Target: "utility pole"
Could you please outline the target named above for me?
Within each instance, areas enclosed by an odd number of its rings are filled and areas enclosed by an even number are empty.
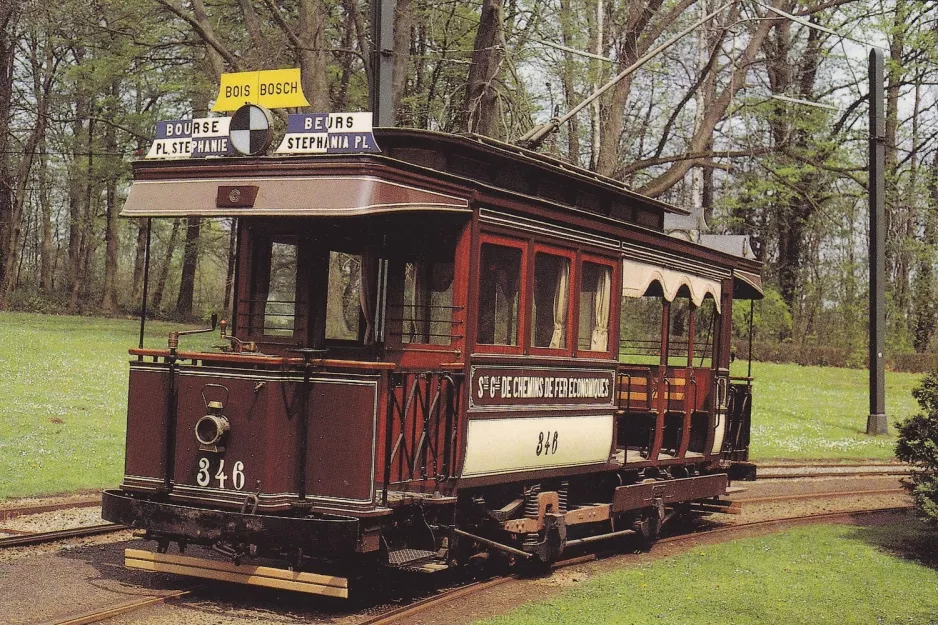
[[[373,113],[373,124],[377,127],[391,127],[395,125],[395,114],[392,101],[394,53],[394,27],[396,0],[372,0],[372,37],[373,41],[372,64],[371,104]]]
[[[869,59],[869,90],[870,96],[869,111],[869,183],[870,243],[869,260],[870,264],[869,339],[869,393],[870,409],[866,431],[868,435],[886,434],[888,430],[884,399],[885,389],[884,337],[885,331],[885,209],[884,205],[885,129],[884,102],[884,58],[882,50],[873,47]]]

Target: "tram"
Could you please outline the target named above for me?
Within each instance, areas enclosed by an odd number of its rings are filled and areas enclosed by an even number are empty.
[[[356,566],[385,566],[432,572],[467,562],[480,553],[501,554],[521,562],[551,562],[571,546],[636,532],[652,538],[675,513],[721,511],[730,479],[755,474],[748,460],[751,380],[730,378],[732,308],[737,302],[761,297],[760,263],[668,235],[664,216],[686,214],[682,209],[638,194],[616,181],[534,152],[483,137],[391,128],[373,130],[379,152],[143,161],[134,163],[134,181],[121,215],[133,218],[236,217],[237,255],[233,311],[216,329],[221,347],[211,350],[186,349],[186,332],[171,332],[165,349],[133,347],[130,364],[125,471],[121,485],[103,494],[103,518],[140,530],[156,551],[128,550],[127,566],[345,597]],[[196,558],[183,552],[193,543],[213,548],[219,558]]]

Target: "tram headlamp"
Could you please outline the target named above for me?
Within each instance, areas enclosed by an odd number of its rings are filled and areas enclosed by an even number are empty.
[[[223,439],[230,428],[228,420],[225,416],[221,414],[222,406],[221,402],[213,401],[208,403],[209,414],[204,416],[199,419],[195,426],[195,434],[200,446],[200,450],[217,452],[225,450],[223,448],[219,448],[219,444]]]

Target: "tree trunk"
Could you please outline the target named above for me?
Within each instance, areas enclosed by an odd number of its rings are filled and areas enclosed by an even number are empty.
[[[183,318],[191,317],[193,312],[194,283],[199,253],[201,218],[189,217],[187,221],[187,228],[179,291],[176,307],[176,314]]]
[[[325,52],[325,4],[319,0],[299,0],[298,37],[302,45],[295,50],[300,64],[303,89],[313,111],[322,112],[331,110],[327,74],[327,62]]]
[[[563,86],[566,110],[570,110],[578,103],[579,99],[576,92],[574,75],[577,71],[577,65],[571,52],[564,51],[561,72],[561,78]],[[570,5],[571,0],[561,0],[559,17],[560,22],[562,43],[568,47],[575,47],[572,9]],[[576,117],[570,119],[567,125],[567,146],[568,158],[572,163],[580,165],[580,158],[579,126]]]
[[[635,63],[650,43],[647,36],[643,48],[640,48],[639,40],[653,18],[661,8],[662,0],[640,0],[629,4],[627,19],[624,24],[611,24],[616,31],[614,37],[617,41],[617,52],[619,63],[617,71],[622,71]],[[631,77],[626,77],[613,87],[611,100],[608,107],[608,112],[601,124],[601,132],[603,140],[596,159],[596,171],[602,175],[613,176],[619,159],[620,139],[623,127],[623,120],[632,82]]]
[[[38,178],[41,188],[39,197],[41,208],[41,248],[40,255],[41,259],[39,289],[50,294],[54,287],[53,271],[54,261],[52,216],[52,205],[50,195],[51,184],[48,172],[48,161],[44,139],[39,151],[39,165]]]
[[[896,0],[892,34],[889,44],[890,59],[886,66],[886,90],[885,149],[884,170],[886,182],[885,195],[886,247],[885,254],[886,274],[891,277],[893,296],[898,314],[905,320],[908,310],[908,273],[902,259],[901,249],[904,243],[902,233],[905,217],[898,194],[898,164],[897,139],[899,120],[898,110],[901,85],[904,79],[904,73],[902,63],[907,25],[908,7],[906,0]]]
[[[203,30],[211,37],[215,37],[214,30],[207,14],[203,0],[191,0],[194,15],[196,21]],[[205,45],[206,57],[217,81],[225,70],[225,65],[221,54],[212,45]]]
[[[588,15],[588,22],[590,42],[590,48],[595,55],[600,56],[604,55],[604,30],[605,4],[604,0],[592,0],[592,3],[586,3],[589,8]],[[590,104],[590,121],[591,143],[590,168],[595,169],[602,143],[601,122],[601,103],[598,98]],[[602,86],[603,68],[602,61],[595,59],[590,62],[590,75],[593,91],[597,90]]]
[[[495,137],[498,121],[498,94],[493,84],[497,78],[505,51],[500,47],[502,23],[502,0],[483,0],[479,25],[476,35],[467,80],[466,95],[463,108],[464,128],[469,132]]]
[[[105,267],[104,290],[101,308],[104,314],[114,314],[118,308],[117,295],[118,248],[119,207],[117,205],[117,185],[120,171],[116,163],[106,169],[105,196],[106,222],[105,233],[106,250],[105,255]],[[115,124],[117,112],[115,108],[119,95],[121,79],[116,77],[111,83],[105,122],[104,145],[105,154],[114,162],[117,158],[111,155],[118,154],[118,149]]]
[[[414,10],[415,0],[397,0],[396,7],[393,36],[394,54],[392,76],[392,104],[395,117],[400,123],[409,117],[402,112],[402,102],[406,89],[410,59],[410,52],[412,40],[412,31],[414,23]]]
[[[146,248],[147,218],[138,218],[137,223],[138,229],[135,248],[134,268],[133,272],[131,298],[132,305],[135,307],[140,300],[142,288],[146,257]]]
[[[260,20],[255,10],[251,0],[238,0],[243,19],[251,38],[255,53],[261,58],[265,58],[268,56],[267,47],[267,42],[262,34]]]
[[[84,271],[87,261],[91,224],[91,206],[94,165],[93,141],[94,121],[90,114],[91,104],[90,97],[82,93],[76,105],[76,138],[82,136],[81,140],[76,141],[76,147],[73,164],[74,173],[70,190],[70,202],[71,216],[69,249],[70,271],[70,298],[69,311],[76,314],[81,308],[81,299],[82,283],[89,278]],[[87,155],[86,166],[83,172],[78,163],[82,150]],[[83,126],[82,121],[87,121],[87,127]]]
[[[226,275],[225,290],[223,306],[225,311],[232,311],[231,298],[233,290],[236,259],[237,259],[237,238],[238,222],[237,218],[232,218],[230,227]]]
[[[151,308],[154,313],[158,313],[161,307],[163,296],[173,257],[178,241],[178,236],[181,220],[179,219],[174,219],[170,237],[165,252],[164,257],[153,293],[151,301]]]
[[[936,300],[935,271],[935,251],[938,246],[938,155],[936,153],[929,177],[929,202],[923,213],[923,248],[919,253],[913,292],[913,345],[917,353],[923,353],[927,351],[938,324],[938,304]]]
[[[10,127],[16,45],[18,40],[17,31],[20,2],[8,0],[0,4],[0,285],[5,282],[7,274],[13,269],[9,259],[10,251],[7,246],[13,226],[12,219],[14,196],[14,173],[11,160]],[[0,301],[0,308],[4,308],[5,302]]]

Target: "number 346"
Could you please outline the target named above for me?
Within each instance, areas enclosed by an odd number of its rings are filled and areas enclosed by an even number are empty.
[[[546,432],[540,432],[536,452],[536,456],[547,455],[551,455],[557,453],[558,443],[558,431],[548,431]]]
[[[196,479],[198,485],[204,487],[208,487],[212,479],[210,471],[210,461],[206,456],[199,459],[199,470]],[[240,490],[244,488],[245,479],[243,471],[244,467],[243,462],[239,461],[234,463],[231,473],[231,484],[235,490]],[[214,477],[218,483],[218,488],[224,489],[226,483],[229,478],[225,473],[225,463],[224,459],[220,459],[219,467]]]

